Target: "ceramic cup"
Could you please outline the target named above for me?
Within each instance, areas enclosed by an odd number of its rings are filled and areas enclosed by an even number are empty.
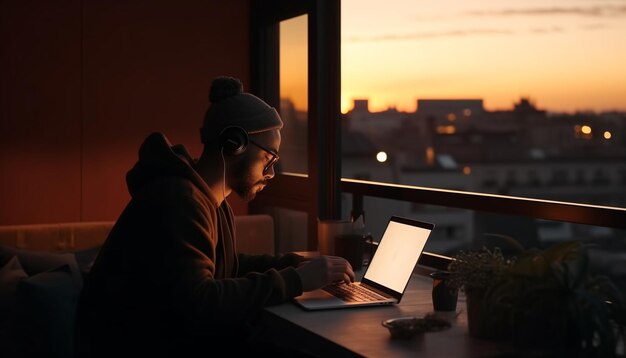
[[[451,290],[449,286],[446,284],[446,280],[450,277],[450,273],[447,271],[436,271],[430,274],[433,280],[432,298],[433,302],[433,307],[435,311],[454,311],[456,310],[458,295],[458,290]]]

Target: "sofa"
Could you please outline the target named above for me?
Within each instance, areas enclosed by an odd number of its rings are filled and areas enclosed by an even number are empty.
[[[76,305],[83,282],[83,276],[87,274],[114,222],[85,222],[0,226],[0,357],[73,357],[74,322]],[[241,215],[235,217],[238,251],[253,254],[275,253],[274,226],[272,217],[268,215]]]

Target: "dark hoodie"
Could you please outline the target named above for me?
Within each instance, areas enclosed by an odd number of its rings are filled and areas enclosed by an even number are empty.
[[[225,200],[219,207],[217,197],[194,169],[193,161],[183,146],[171,146],[163,134],[153,133],[143,143],[139,152],[139,160],[127,175],[127,184],[132,198],[111,231],[86,279],[79,303],[77,347],[82,356],[116,356],[120,354],[136,353],[142,356],[175,356],[201,348],[206,352],[223,346],[232,348],[232,340],[238,341],[243,345],[248,338],[248,330],[265,306],[283,302],[302,293],[301,282],[294,268],[303,258],[295,254],[250,256],[235,253],[235,230],[232,210]]]

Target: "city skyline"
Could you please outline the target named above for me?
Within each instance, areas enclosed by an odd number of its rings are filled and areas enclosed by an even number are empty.
[[[543,0],[529,0],[522,2],[511,0],[477,0],[470,2],[459,0],[444,0],[436,2],[417,0],[389,0],[384,2],[369,0],[342,0],[342,110],[349,106],[353,98],[369,97],[372,111],[380,111],[392,105],[403,111],[415,111],[416,98],[427,99],[482,98],[487,110],[508,108],[521,97],[533,98],[544,109],[561,112],[626,110],[626,72],[623,65],[626,61],[626,0],[555,0],[547,3]]]
[[[346,114],[353,110],[354,108],[355,101],[367,101],[368,105],[368,111],[371,113],[379,113],[394,110],[405,113],[416,113],[418,109],[416,104],[420,101],[429,101],[433,100],[446,101],[482,101],[483,105],[483,109],[489,112],[506,111],[510,111],[522,101],[528,101],[534,108],[554,114],[565,114],[588,113],[596,114],[609,113],[626,113],[626,109],[590,110],[584,110],[584,109],[572,111],[558,111],[543,107],[537,103],[536,99],[531,97],[522,96],[511,100],[509,105],[492,109],[485,107],[485,99],[476,97],[477,98],[415,98],[413,109],[405,110],[398,109],[396,106],[390,106],[386,108],[378,108],[374,109],[370,106],[372,102],[370,98],[353,98],[349,103],[347,110],[342,109],[342,113]],[[287,100],[293,102],[292,98],[282,98],[282,100]]]
[[[407,112],[415,112],[417,99],[482,99],[486,110],[510,109],[519,98],[531,98],[538,107],[553,112],[572,113],[582,111],[604,112],[609,111],[626,111],[626,40],[626,0],[558,0],[547,3],[542,0],[529,0],[522,3],[514,0],[477,0],[470,2],[451,0],[432,2],[417,0],[389,0],[384,2],[369,0],[342,0],[341,57],[341,111],[347,113],[355,99],[369,99],[371,112],[383,111],[391,107]],[[285,21],[281,31],[281,70],[281,97],[292,97],[298,109],[306,109],[306,16]]]

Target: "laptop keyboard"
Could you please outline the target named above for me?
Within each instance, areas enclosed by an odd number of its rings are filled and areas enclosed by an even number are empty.
[[[357,284],[348,284],[343,283],[339,284],[334,284],[326,286],[322,289],[341,299],[347,302],[364,302],[371,301],[384,300],[384,297],[361,286]]]

